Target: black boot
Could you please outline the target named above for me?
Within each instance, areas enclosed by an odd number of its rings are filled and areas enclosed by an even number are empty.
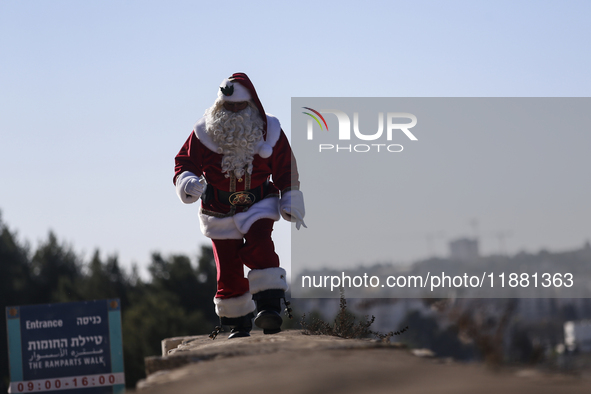
[[[281,299],[285,297],[285,291],[273,289],[259,292],[260,293],[253,294],[253,299],[256,303],[258,313],[254,321],[256,326],[263,329],[264,334],[274,334],[280,332],[282,323],[281,310]]]
[[[230,326],[231,332],[228,337],[229,339],[242,337],[246,337],[250,336],[250,332],[252,328],[252,318],[254,317],[254,313],[250,312],[248,315],[234,318],[225,317],[221,317],[220,320],[221,324],[224,325]]]

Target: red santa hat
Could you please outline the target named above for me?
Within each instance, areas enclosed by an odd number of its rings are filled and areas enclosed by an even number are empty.
[[[218,99],[222,101],[235,102],[247,101],[251,100],[255,105],[257,107],[264,124],[263,129],[263,139],[266,140],[267,132],[267,120],[265,112],[254,87],[248,76],[244,73],[235,73],[231,76],[223,80],[218,91]]]

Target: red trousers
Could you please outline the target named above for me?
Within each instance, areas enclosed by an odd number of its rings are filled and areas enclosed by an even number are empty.
[[[223,299],[240,296],[250,291],[248,279],[244,277],[244,266],[253,269],[262,269],[274,267],[279,267],[279,258],[275,251],[271,235],[274,223],[273,219],[260,219],[253,223],[243,239],[212,239],[213,249],[217,270],[217,291],[215,297]]]

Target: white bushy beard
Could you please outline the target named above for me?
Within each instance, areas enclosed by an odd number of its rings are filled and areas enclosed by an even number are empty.
[[[256,106],[249,100],[247,108],[236,113],[224,109],[223,105],[223,101],[217,100],[214,105],[205,112],[206,122],[206,132],[217,146],[217,153],[223,154],[222,163],[222,171],[228,178],[232,171],[238,179],[242,178],[245,174],[245,168],[248,173],[252,174],[252,163],[256,147],[263,137],[263,121]]]

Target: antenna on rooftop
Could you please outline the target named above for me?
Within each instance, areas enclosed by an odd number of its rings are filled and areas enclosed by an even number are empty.
[[[505,255],[507,254],[506,245],[506,239],[512,236],[512,231],[506,230],[502,231],[499,231],[494,234],[497,238],[499,242],[499,254],[501,255]]]

